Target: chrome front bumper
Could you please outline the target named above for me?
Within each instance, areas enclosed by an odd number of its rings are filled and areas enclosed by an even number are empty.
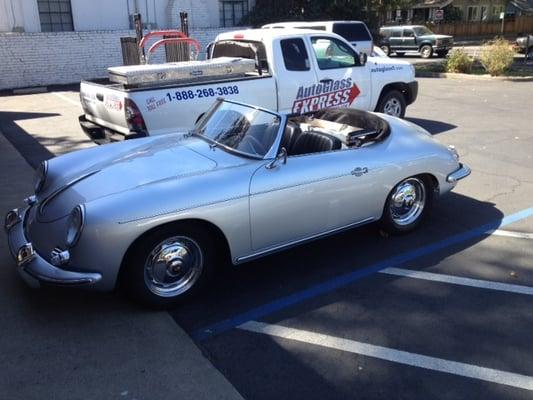
[[[28,208],[21,210],[16,209],[9,212],[6,216],[4,225],[8,238],[8,243],[10,251],[17,265],[17,270],[26,283],[33,287],[39,287],[41,282],[54,285],[71,286],[91,285],[96,283],[102,279],[102,275],[98,273],[69,271],[52,265],[39,255],[34,249],[31,242],[26,239],[24,231],[24,221]]]
[[[460,164],[460,168],[453,172],[447,176],[447,182],[451,183],[455,183],[460,180],[465,178],[470,175],[471,171],[471,169],[467,166],[463,164]]]

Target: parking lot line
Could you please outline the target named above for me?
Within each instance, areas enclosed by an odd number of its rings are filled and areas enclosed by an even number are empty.
[[[496,236],[510,237],[514,238],[529,239],[533,239],[533,234],[531,233],[517,232],[513,231],[503,230],[498,229],[489,233]]]
[[[533,377],[474,365],[394,349],[313,332],[254,321],[250,321],[237,327],[247,331],[329,348],[402,364],[446,373],[490,382],[533,391]]]
[[[81,105],[79,101],[76,101],[70,98],[69,97],[57,92],[52,92],[52,94],[65,101],[78,107],[81,107]]]
[[[499,228],[527,218],[533,215],[533,206],[507,216],[500,220],[496,220],[465,232],[453,235],[439,241],[400,254],[375,263],[363,268],[359,268],[345,274],[314,285],[308,288],[270,302],[192,332],[191,336],[196,340],[202,341],[210,337],[230,330],[248,321],[256,320],[262,317],[325,294],[354,283],[359,280],[386,268],[401,264],[435,252],[493,232]]]
[[[379,271],[380,273],[418,279],[438,282],[472,287],[528,295],[533,295],[533,287],[491,281],[468,278],[449,275],[426,272],[393,267],[390,267]]]

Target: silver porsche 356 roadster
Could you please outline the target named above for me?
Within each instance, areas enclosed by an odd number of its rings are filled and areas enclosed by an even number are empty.
[[[436,142],[428,132],[409,122],[388,116],[349,109],[327,109],[305,115],[287,116],[257,107],[219,99],[204,115],[191,132],[139,139],[101,146],[64,155],[45,162],[38,168],[34,194],[25,200],[26,205],[7,214],[5,224],[10,248],[20,274],[32,287],[41,284],[85,286],[100,290],[113,290],[119,282],[137,299],[154,306],[169,306],[201,289],[225,259],[237,264],[338,231],[375,221],[391,232],[406,232],[416,228],[428,211],[434,198],[446,193],[471,172],[468,167],[459,163],[457,151]]]

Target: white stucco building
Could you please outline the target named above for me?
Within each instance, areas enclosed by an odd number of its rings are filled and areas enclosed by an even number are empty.
[[[254,5],[255,0],[0,0],[0,32],[86,31],[91,30],[123,30],[131,28],[131,15],[137,12],[141,13],[145,26],[150,29],[175,27],[179,26],[179,14],[182,10],[188,13],[191,28],[212,28],[236,26]]]

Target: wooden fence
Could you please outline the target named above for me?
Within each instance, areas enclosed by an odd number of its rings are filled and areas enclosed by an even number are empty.
[[[448,34],[456,37],[495,36],[501,34],[501,21],[495,22],[463,22],[440,24],[433,25],[429,28],[434,32],[440,34]],[[521,17],[507,18],[504,22],[504,34],[511,35],[515,35],[519,33],[533,33],[533,16],[519,16]]]

